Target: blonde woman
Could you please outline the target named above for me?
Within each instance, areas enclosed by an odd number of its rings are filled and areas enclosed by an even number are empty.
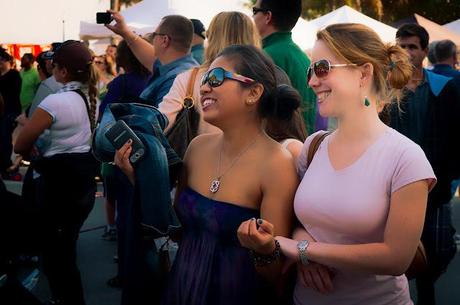
[[[378,110],[391,101],[410,79],[412,71],[408,56],[399,46],[385,45],[374,31],[363,25],[355,24],[334,24],[318,32],[307,80],[317,95],[320,115],[337,118],[338,129],[324,139],[307,170],[306,158],[310,143],[319,133],[311,135],[306,141],[297,163],[298,175],[302,180],[295,197],[294,204],[295,213],[303,227],[295,232],[292,238],[276,237],[284,255],[298,263],[298,279],[294,294],[294,303],[298,305],[340,304],[405,305],[412,304],[409,293],[408,282],[404,274],[414,256],[422,231],[428,195],[436,180],[432,168],[420,147],[410,140],[387,126],[379,119]],[[275,249],[274,234],[269,224],[265,224],[264,230],[257,230],[255,220],[248,220],[240,227],[239,236],[245,246],[254,250],[269,245]],[[259,220],[260,225],[267,220]]]
[[[202,115],[201,106],[199,102],[200,98],[200,82],[201,78],[217,55],[226,47],[234,44],[251,45],[260,48],[261,44],[260,38],[251,18],[244,14],[239,12],[221,12],[212,19],[207,32],[207,46],[205,50],[205,55],[204,62],[197,74],[193,91],[193,97],[195,104],[195,109]],[[182,108],[182,103],[187,91],[188,84],[192,71],[190,70],[177,76],[168,94],[163,99],[159,106],[159,110],[167,116],[169,120],[169,124],[166,131],[174,124],[176,116]],[[198,134],[209,133],[219,131],[219,129],[207,123],[201,117]]]

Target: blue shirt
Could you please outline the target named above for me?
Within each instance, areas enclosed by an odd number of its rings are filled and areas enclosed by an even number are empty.
[[[164,96],[168,93],[177,75],[190,69],[199,64],[192,58],[191,54],[189,54],[163,66],[158,59],[154,62],[153,67],[153,75],[149,81],[146,87],[141,94],[140,97],[147,102],[147,104],[157,107],[162,100]]]
[[[453,67],[447,64],[435,64],[433,67],[432,72],[443,75],[449,77],[460,78],[460,71],[455,70]]]
[[[192,45],[191,52],[192,56],[199,64],[203,64],[204,58],[204,45],[202,44],[198,44],[193,46]]]
[[[99,113],[101,117],[107,105],[111,103],[120,102],[125,102],[134,101],[141,93],[145,89],[148,80],[148,76],[144,76],[137,73],[132,72],[130,73],[122,74],[113,79],[107,86],[107,93],[101,103],[99,109]]]

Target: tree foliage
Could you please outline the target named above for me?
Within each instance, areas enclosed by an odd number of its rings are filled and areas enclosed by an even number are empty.
[[[313,19],[328,13],[344,5],[347,5],[373,18],[389,24],[402,19],[409,17],[413,14],[416,13],[433,21],[440,24],[444,24],[456,20],[460,18],[460,0],[302,0],[302,5],[303,9],[302,16],[308,20]],[[256,0],[249,0],[247,5],[251,6],[255,4]]]
[[[130,6],[139,2],[143,0],[111,0],[111,9],[113,9],[117,11],[120,11],[122,5],[129,6]]]

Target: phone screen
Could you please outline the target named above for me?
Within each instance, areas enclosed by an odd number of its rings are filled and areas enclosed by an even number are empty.
[[[97,24],[109,24],[112,20],[112,18],[111,13],[105,12],[97,12],[96,15],[96,20]]]
[[[111,142],[115,149],[120,149],[130,138],[132,141],[132,151],[130,157],[131,163],[134,163],[141,159],[145,153],[145,147],[142,142],[137,136],[125,122],[121,120],[119,120],[104,134],[110,142]]]

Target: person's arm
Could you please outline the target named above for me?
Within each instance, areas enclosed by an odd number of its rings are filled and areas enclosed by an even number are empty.
[[[393,275],[401,275],[406,271],[413,258],[419,242],[423,226],[428,194],[428,184],[426,180],[422,180],[406,185],[392,194],[389,213],[383,242],[352,245],[329,244],[317,242],[311,242],[307,250],[307,255],[310,260],[333,268],[350,270],[372,274]],[[288,258],[299,260],[297,245],[297,241],[282,237],[277,237],[281,245],[282,251]]]
[[[183,100],[186,94],[187,89],[186,87],[188,83],[190,76],[190,72],[188,71],[178,75],[174,81],[168,93],[164,96],[162,100],[158,106],[159,111],[167,116],[168,120],[168,125],[165,129],[165,132],[169,130],[173,125],[176,119],[177,114],[182,110],[182,106]],[[194,102],[200,102],[199,100]]]
[[[113,19],[116,23],[113,25],[107,24],[106,27],[115,33],[123,37],[126,41],[131,50],[138,60],[151,72],[153,72],[153,64],[156,58],[154,46],[135,33],[130,30],[123,17],[120,13],[112,10],[107,11],[112,14]]]
[[[15,153],[27,156],[32,149],[34,144],[40,135],[47,129],[52,125],[53,118],[48,112],[40,108],[37,108],[32,116],[29,121],[25,124],[17,138],[14,148]]]
[[[287,149],[291,154],[293,157],[295,163],[296,163],[302,151],[303,145],[303,143],[298,140],[295,140],[293,141],[287,145]]]
[[[261,187],[263,196],[260,208],[261,221],[253,219],[243,222],[238,229],[238,235],[241,245],[252,250],[259,255],[269,255],[273,253],[275,249],[274,235],[289,236],[291,232],[291,226],[293,218],[293,201],[298,182],[294,164],[290,155],[286,152],[275,157],[269,159],[261,175],[262,179],[262,183]],[[279,261],[265,266],[258,267],[257,269],[263,276],[272,281],[276,280],[281,271],[282,261],[280,258]],[[258,221],[259,228],[257,228],[256,221]]]

